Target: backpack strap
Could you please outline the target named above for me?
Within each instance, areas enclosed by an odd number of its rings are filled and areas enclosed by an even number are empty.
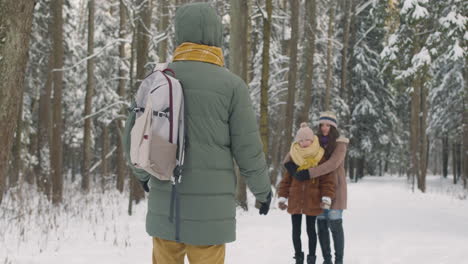
[[[154,66],[153,72],[156,71],[162,71],[162,72],[166,70],[168,68],[169,62],[164,62],[166,63],[156,63],[155,68]]]

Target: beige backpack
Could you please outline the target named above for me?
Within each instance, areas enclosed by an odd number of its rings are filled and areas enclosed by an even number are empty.
[[[184,130],[184,105],[183,92],[181,84],[177,79],[165,73],[170,71],[175,75],[172,70],[167,69],[167,63],[157,65],[154,72],[152,73],[143,80],[137,92],[135,100],[137,106],[132,110],[136,112],[136,118],[135,123],[131,131],[130,154],[130,158],[132,163],[135,167],[143,169],[161,181],[167,181],[171,180],[175,183],[180,181],[185,149]]]

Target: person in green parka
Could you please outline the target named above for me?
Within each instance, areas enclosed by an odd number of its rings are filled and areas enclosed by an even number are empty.
[[[177,45],[172,62],[169,66],[175,73],[175,77],[181,81],[183,87],[185,108],[186,150],[182,181],[178,186],[180,217],[179,221],[170,221],[170,210],[172,183],[162,182],[144,171],[134,167],[128,162],[132,172],[149,192],[146,225],[147,233],[153,237],[153,263],[182,263],[186,253],[190,263],[224,263],[225,244],[236,240],[236,177],[234,169],[234,161],[239,167],[241,176],[245,177],[248,187],[260,203],[260,214],[267,215],[271,200],[271,186],[256,119],[245,82],[224,67],[224,58],[222,53],[223,33],[223,26],[215,10],[206,3],[196,3],[180,6],[175,15],[175,44]],[[136,118],[134,112],[130,112],[125,126],[124,143],[127,161],[129,161],[130,133]]]

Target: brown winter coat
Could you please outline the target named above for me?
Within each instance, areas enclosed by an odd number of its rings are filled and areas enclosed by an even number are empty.
[[[309,168],[309,173],[311,178],[317,178],[328,177],[331,173],[337,182],[335,189],[335,199],[333,199],[331,209],[340,209],[342,210],[347,209],[347,185],[345,169],[344,170],[345,159],[347,151],[347,147],[349,143],[349,139],[343,137],[337,138],[337,143],[335,149],[328,160],[322,163],[318,166],[314,168]],[[285,163],[290,160],[289,153],[285,159]]]
[[[347,151],[347,147],[349,143],[349,138],[341,137],[337,139],[337,143],[335,149],[328,160],[322,164],[314,168],[309,168],[309,173],[312,178],[322,177],[322,175],[334,174],[337,180],[335,192],[335,199],[333,200],[331,209],[340,209],[342,210],[347,209],[347,185],[345,169],[345,159]]]
[[[324,210],[320,207],[322,196],[329,196],[333,201],[335,194],[336,178],[332,174],[321,177],[317,179],[312,179],[304,181],[299,181],[293,177],[286,171],[283,178],[278,187],[278,193],[279,197],[283,197],[288,199],[288,213],[293,214],[303,214],[311,216],[316,216],[321,214]]]

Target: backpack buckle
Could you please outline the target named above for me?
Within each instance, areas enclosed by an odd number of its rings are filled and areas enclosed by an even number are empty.
[[[136,113],[142,111],[140,112],[144,112],[144,108],[139,107],[135,107],[133,108],[129,108],[130,110]]]
[[[180,165],[176,165],[176,167],[174,169],[174,176],[176,180],[177,182],[178,180],[182,174],[183,167]]]

